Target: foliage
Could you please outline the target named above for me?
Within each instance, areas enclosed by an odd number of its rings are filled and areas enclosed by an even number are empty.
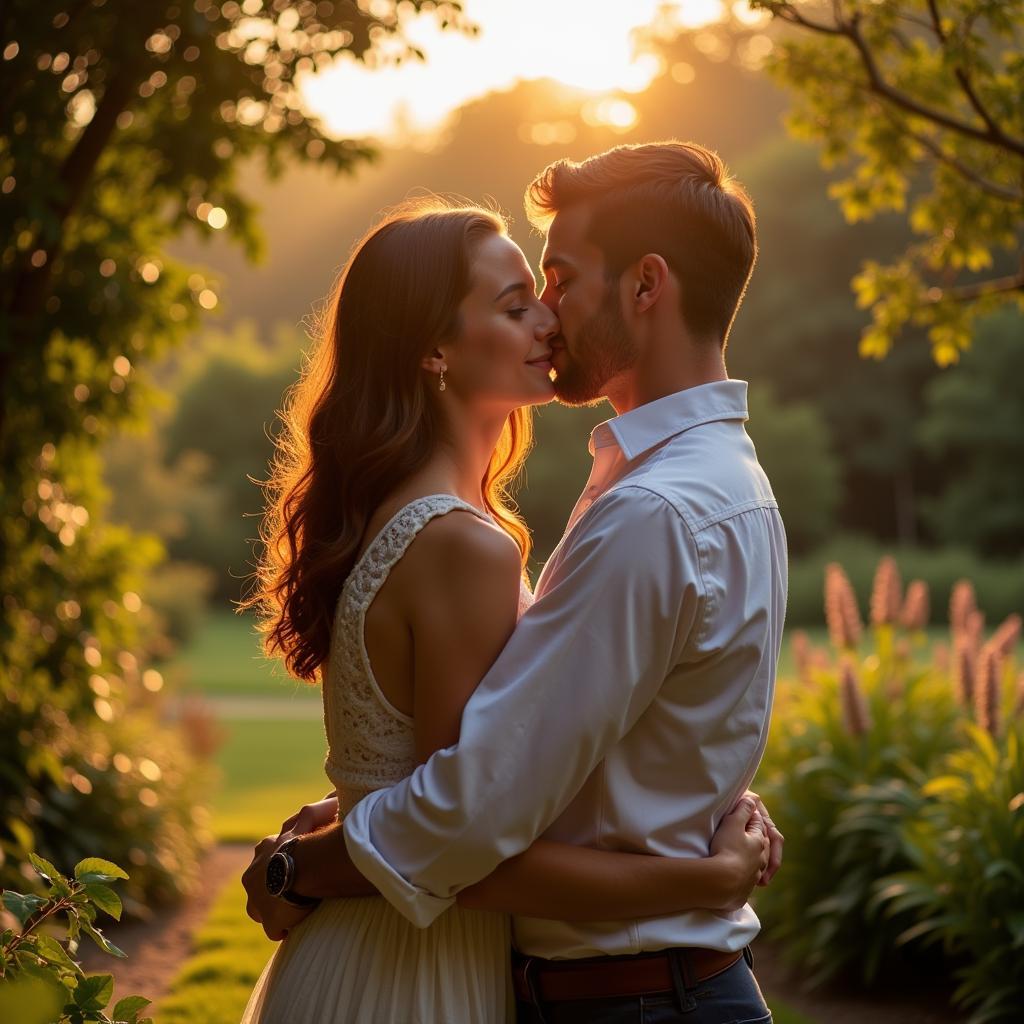
[[[783,518],[790,552],[796,555],[819,546],[834,529],[834,516],[839,497],[839,464],[830,449],[828,433],[821,412],[811,403],[780,403],[768,388],[751,386],[749,400],[751,420],[747,428],[756,446],[758,459],[768,475]]]
[[[46,860],[31,854],[30,862],[45,884],[45,896],[28,895],[9,890],[3,892],[3,905],[16,921],[20,930],[6,929],[0,936],[0,1018],[20,1024],[153,1024],[152,1018],[138,1016],[151,1001],[137,995],[121,999],[108,1013],[107,1006],[114,992],[112,975],[86,975],[74,958],[81,934],[85,934],[105,952],[118,957],[126,956],[95,925],[98,910],[118,919],[121,915],[121,900],[108,884],[129,877],[118,865],[98,858],[85,858],[76,865],[73,878],[64,877]],[[67,934],[63,942],[51,934],[54,925],[62,926]]]
[[[1024,377],[1024,347],[1020,342],[1022,324],[1017,314],[1006,310],[1001,316],[981,325],[976,345],[967,353],[957,374],[945,374],[931,382],[925,393],[925,411],[917,430],[920,441],[935,462],[942,464],[946,478],[942,491],[927,503],[924,512],[941,542],[966,544],[988,556],[1020,557],[1024,552],[1024,475],[1018,470],[1024,463],[1024,396],[1018,382]]]
[[[96,849],[133,866],[124,897],[127,911],[138,917],[146,912],[145,905],[171,902],[194,883],[200,851],[209,843],[208,812],[197,804],[208,788],[209,770],[199,763],[179,732],[159,723],[152,693],[135,699],[117,678],[93,674],[89,691],[96,707],[91,718],[62,711],[43,691],[25,687],[12,702],[9,695],[0,722],[0,745],[4,752],[4,784],[0,791],[0,819],[5,827],[0,838],[0,883],[9,886],[24,880],[18,869],[34,851],[52,859],[77,859]],[[146,686],[155,687],[162,683],[158,673],[151,669],[146,670]]]
[[[157,622],[141,598],[147,573],[162,555],[158,542],[105,522],[97,443],[145,417],[157,397],[140,367],[182,340],[219,298],[207,275],[168,256],[166,244],[190,227],[207,239],[223,229],[254,257],[259,251],[254,209],[238,181],[241,162],[256,160],[273,176],[290,160],[349,171],[370,155],[365,147],[326,138],[304,114],[297,90],[301,77],[342,53],[375,62],[375,40],[390,41],[399,58],[414,54],[403,42],[395,4],[257,2],[150,4],[92,0],[72,5],[15,0],[0,7],[0,377],[0,707],[1,841],[8,856],[5,873],[38,842],[74,844],[89,821],[109,821],[115,812],[99,807],[100,786],[87,793],[88,773],[79,764],[58,761],[79,738],[103,734],[113,709],[102,689],[136,691],[151,656],[160,652]],[[77,809],[63,838],[46,823],[52,800],[63,793]],[[440,21],[465,26],[457,3],[432,4]],[[114,831],[103,831],[99,850],[106,853]],[[156,764],[168,780],[175,777],[172,764]]]
[[[768,746],[758,783],[786,837],[786,870],[758,898],[770,934],[784,938],[788,956],[803,964],[810,983],[859,966],[868,981],[892,963],[897,938],[906,922],[888,919],[870,901],[877,878],[907,866],[898,837],[901,818],[924,771],[956,743],[957,707],[947,678],[896,653],[891,626],[877,635],[875,652],[858,662],[854,683],[864,703],[864,728],[859,727],[843,704],[842,691],[851,685],[840,662],[804,667],[802,677],[780,685]]]
[[[920,788],[913,812],[903,824],[901,839],[913,867],[879,881],[877,903],[889,916],[912,910],[917,922],[900,940],[930,940],[940,943],[951,958],[967,958],[957,972],[962,982],[954,995],[962,1005],[975,1008],[968,1024],[994,1024],[1018,1019],[1024,996],[1024,718],[1011,723],[1001,741],[977,726],[968,726],[969,740],[965,747],[950,754],[937,773]]]
[[[889,210],[906,211],[908,225],[920,238],[888,266],[869,259],[853,282],[859,303],[872,311],[873,323],[861,334],[861,353],[881,359],[906,325],[926,326],[936,362],[948,366],[969,344],[975,319],[1008,304],[1021,304],[1024,276],[1019,266],[1024,152],[1024,114],[1018,86],[1024,69],[1020,35],[1024,6],[1020,1],[993,3],[988,0],[902,0],[892,3],[753,0],[750,5],[770,12],[790,29],[770,64],[777,77],[796,92],[799,105],[788,121],[797,135],[822,142],[822,160],[829,168],[845,160],[853,166],[830,190],[851,222]]]
[[[1013,652],[1020,634],[1020,616],[1011,616],[987,639],[970,583],[959,581],[949,605],[953,655],[938,643],[925,659],[928,586],[916,580],[904,592],[896,562],[887,556],[878,565],[870,597],[870,636],[866,651],[860,607],[846,573],[834,562],[826,573],[825,604],[832,650],[813,649],[803,634],[793,637],[796,678],[782,681],[759,785],[786,835],[786,868],[758,900],[769,930],[785,941],[787,955],[801,964],[811,983],[858,971],[864,982],[906,966],[920,967],[939,956],[929,939],[940,938],[952,958],[969,955],[963,997],[971,1001],[997,977],[1005,948],[994,935],[980,941],[987,913],[1002,905],[1012,931],[1016,908],[1024,907],[1024,874],[998,866],[1018,862],[1024,826],[1013,821],[1015,795],[1021,788],[1018,742],[1024,723],[1024,684],[1018,684]],[[1000,1000],[1011,990],[1018,1006],[1022,991],[1012,971],[999,980]],[[956,775],[969,775],[979,790],[969,799]],[[951,856],[966,862],[951,870]],[[1000,903],[987,901],[998,890]]]

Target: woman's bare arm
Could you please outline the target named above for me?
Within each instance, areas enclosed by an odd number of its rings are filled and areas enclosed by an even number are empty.
[[[711,856],[700,858],[676,858],[601,850],[539,839],[523,853],[501,864],[489,877],[459,893],[458,904],[477,909],[502,910],[535,917],[577,921],[622,919],[653,916],[693,909],[727,910],[742,907],[768,863],[769,845],[764,825],[751,800],[745,798],[722,822],[713,840]]]

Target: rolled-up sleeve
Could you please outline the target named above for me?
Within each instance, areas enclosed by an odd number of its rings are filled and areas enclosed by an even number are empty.
[[[465,707],[458,745],[438,752],[401,783],[369,795],[344,818],[345,843],[355,865],[402,914],[425,928],[453,902],[455,894],[531,844],[565,808],[613,744],[625,735],[650,704],[703,616],[705,600],[698,546],[679,512],[663,497],[638,485],[614,488],[599,499],[565,539],[543,593],[521,620],[506,646]]]

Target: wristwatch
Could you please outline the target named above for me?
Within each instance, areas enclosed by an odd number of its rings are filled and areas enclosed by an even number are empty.
[[[291,849],[298,840],[298,837],[292,837],[280,846],[268,861],[266,873],[266,887],[269,894],[279,898],[296,907],[307,908],[315,907],[321,902],[319,898],[304,896],[291,890],[295,880],[295,863],[290,853]]]

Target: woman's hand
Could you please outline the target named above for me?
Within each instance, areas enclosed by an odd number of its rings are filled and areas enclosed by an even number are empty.
[[[714,909],[731,911],[740,909],[745,903],[763,875],[768,869],[772,850],[767,826],[752,795],[745,794],[733,810],[723,818],[710,843],[711,860],[718,867],[721,884],[721,898]]]
[[[297,812],[283,822],[279,831],[281,835],[302,835],[317,831],[335,822],[338,817],[338,800],[336,794],[332,793],[318,802],[305,805]]]

